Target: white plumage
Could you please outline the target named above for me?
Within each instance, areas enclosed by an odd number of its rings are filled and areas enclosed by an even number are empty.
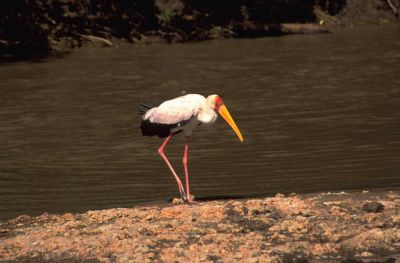
[[[176,133],[183,130],[185,137],[190,137],[194,128],[198,126],[201,123],[212,123],[217,119],[217,115],[214,109],[212,109],[210,104],[204,96],[197,94],[189,94],[177,98],[165,101],[157,107],[151,108],[143,115],[142,130],[144,135],[151,135],[149,136],[157,135],[160,137],[165,137],[169,135],[169,133]]]
[[[199,113],[201,106],[206,99],[204,96],[196,94],[189,94],[184,96],[183,96],[170,100],[164,102],[157,107],[151,109],[144,115],[143,119],[148,120],[154,123],[173,124],[188,120]]]

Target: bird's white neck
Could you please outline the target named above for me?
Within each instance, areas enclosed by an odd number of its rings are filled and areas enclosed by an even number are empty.
[[[212,123],[216,121],[218,115],[217,114],[214,109],[212,109],[206,99],[202,104],[200,108],[200,111],[198,115],[198,120],[203,123]]]

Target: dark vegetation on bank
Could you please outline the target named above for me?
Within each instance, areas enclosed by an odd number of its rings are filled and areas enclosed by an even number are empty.
[[[1,0],[0,5],[0,54],[23,54],[28,55],[32,53],[64,50],[81,46],[90,43],[111,46],[118,40],[136,43],[173,42],[195,41],[219,38],[244,37],[253,37],[291,33],[302,33],[325,32],[333,27],[372,23],[378,24],[387,22],[398,21],[400,0],[267,0],[263,1],[253,0],[210,1],[200,0],[118,0],[114,1],[94,0]],[[298,26],[305,23],[311,26]]]

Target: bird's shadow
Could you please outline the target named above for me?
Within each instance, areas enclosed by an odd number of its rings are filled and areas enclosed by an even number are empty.
[[[194,200],[201,203],[215,201],[220,201],[239,200],[243,200],[253,198],[260,198],[264,197],[264,195],[248,194],[243,194],[239,195],[215,195],[195,197]],[[172,198],[167,200],[168,203],[173,204],[173,202],[175,198]]]

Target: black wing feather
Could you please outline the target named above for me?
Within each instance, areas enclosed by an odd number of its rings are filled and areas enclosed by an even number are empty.
[[[149,110],[152,108],[156,107],[151,103],[143,101],[141,101],[139,105],[138,111],[139,115],[143,115]]]
[[[195,116],[192,116],[191,118],[178,123],[172,124],[170,124],[154,123],[148,120],[142,120],[140,127],[142,131],[142,135],[145,136],[154,136],[156,135],[161,138],[165,138],[171,134],[171,130],[178,127],[182,127],[183,128],[173,133],[176,134],[182,131],[184,126],[192,120]]]
[[[142,135],[145,136],[154,136],[156,135],[161,138],[164,138],[170,135],[171,131],[170,130],[176,126],[173,124],[167,124],[153,123],[148,120],[142,120],[140,127],[142,131]]]

